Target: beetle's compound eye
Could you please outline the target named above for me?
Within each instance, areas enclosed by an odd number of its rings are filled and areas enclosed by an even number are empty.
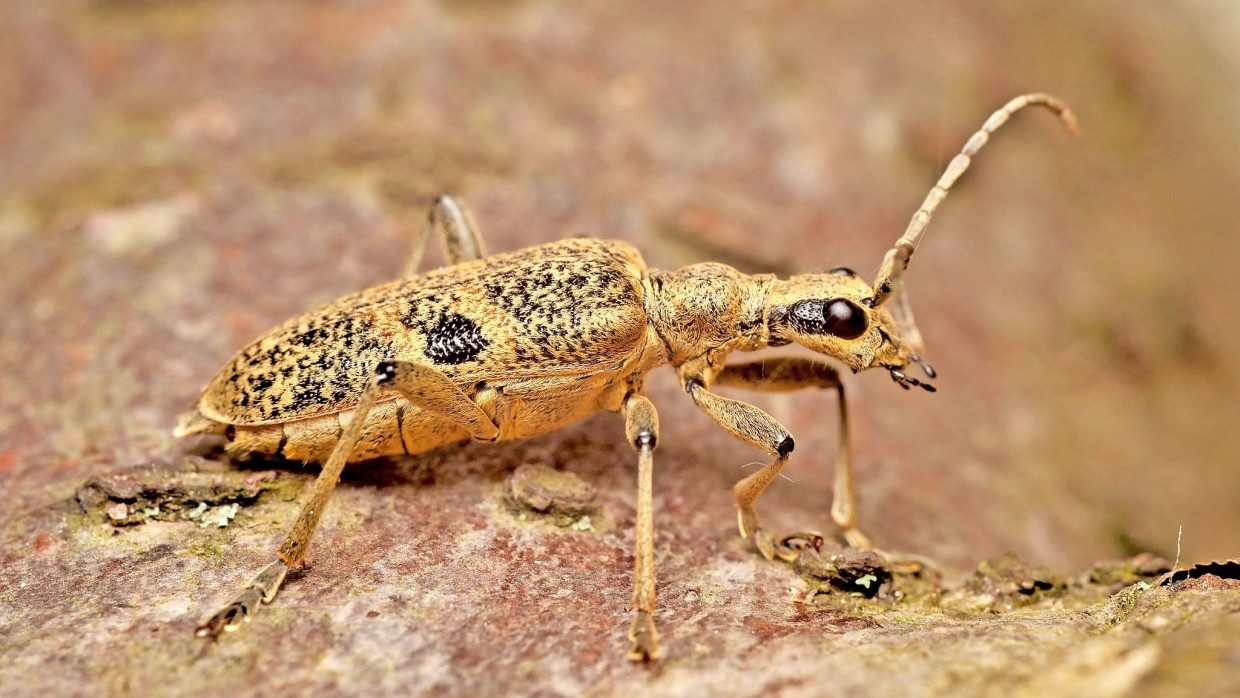
[[[855,339],[866,333],[869,322],[864,310],[851,301],[844,299],[806,299],[793,304],[789,309],[788,321],[801,332],[820,335],[829,334],[847,340]]]
[[[823,307],[823,326],[826,332],[844,339],[854,339],[864,334],[868,328],[868,321],[863,310],[855,304],[847,300],[837,299],[826,303]]]

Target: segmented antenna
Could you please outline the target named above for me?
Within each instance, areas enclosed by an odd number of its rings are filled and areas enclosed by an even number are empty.
[[[1012,115],[1028,106],[1042,106],[1056,113],[1071,134],[1078,135],[1079,129],[1076,117],[1062,101],[1046,93],[1033,93],[1016,97],[991,115],[979,130],[971,136],[959,154],[954,157],[912,218],[905,232],[884,258],[874,284],[875,294],[870,304],[872,308],[879,306],[899,289],[902,273],[907,267],[934,213],[958,178],[968,170],[974,157],[986,144],[992,134],[1008,121]]]

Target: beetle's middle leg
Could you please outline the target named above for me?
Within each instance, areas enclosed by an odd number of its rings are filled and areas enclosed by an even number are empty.
[[[417,274],[429,239],[437,229],[443,238],[445,254],[450,265],[480,259],[486,255],[485,247],[475,221],[465,206],[452,196],[442,195],[435,199],[427,211],[425,222],[416,235],[413,247],[401,273],[401,278],[407,278]]]
[[[357,406],[314,484],[310,498],[306,502],[277,553],[278,557],[249,582],[241,594],[198,627],[197,634],[214,637],[225,631],[232,631],[252,618],[261,603],[269,603],[275,598],[289,568],[304,562],[309,543],[344,467],[363,436],[363,428],[380,388],[390,387],[419,407],[441,415],[463,427],[473,439],[490,441],[498,437],[499,429],[485,411],[440,371],[432,367],[405,361],[383,361],[378,364],[374,374],[360,394]]]
[[[622,409],[626,422],[626,436],[639,455],[638,468],[638,491],[635,530],[635,559],[634,582],[631,606],[636,613],[629,633],[631,644],[629,658],[637,661],[658,659],[660,652],[658,637],[652,618],[655,608],[654,536],[653,521],[653,454],[658,438],[658,417],[653,404],[644,396],[630,394],[623,402]]]
[[[834,521],[842,530],[849,544],[860,549],[868,550],[873,548],[869,538],[857,529],[853,471],[847,407],[844,388],[837,370],[828,364],[802,358],[779,358],[725,366],[716,379],[716,384],[757,390],[781,392],[815,387],[835,390],[838,396],[839,418],[839,436],[837,446],[831,514]]]

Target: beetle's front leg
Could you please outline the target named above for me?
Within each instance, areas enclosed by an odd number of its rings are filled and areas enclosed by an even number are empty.
[[[635,530],[635,562],[634,585],[631,604],[635,614],[629,634],[630,643],[629,658],[637,661],[658,659],[660,652],[658,637],[652,617],[655,609],[654,535],[653,520],[653,454],[658,438],[658,418],[654,406],[646,397],[639,395],[628,395],[621,408],[626,421],[626,436],[639,455],[638,466],[638,491]]]
[[[811,388],[835,389],[838,397],[839,429],[834,478],[834,490],[831,514],[834,521],[842,530],[848,543],[854,547],[865,550],[873,549],[870,539],[857,528],[853,471],[847,407],[844,388],[838,370],[826,364],[803,358],[780,358],[726,366],[718,375],[715,384],[758,390],[780,392]]]
[[[732,435],[774,456],[773,460],[740,481],[732,489],[738,509],[738,520],[741,536],[752,539],[765,558],[773,559],[778,552],[781,558],[796,556],[777,549],[774,537],[761,528],[758,516],[753,505],[770,483],[780,474],[794,447],[794,440],[788,431],[775,419],[753,405],[717,395],[708,390],[710,372],[682,372],[683,385],[698,407]]]

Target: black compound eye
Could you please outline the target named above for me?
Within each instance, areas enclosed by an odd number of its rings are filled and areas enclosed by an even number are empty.
[[[837,299],[826,303],[823,307],[823,326],[826,332],[844,339],[854,339],[864,334],[868,328],[868,320],[863,310],[852,302],[842,299]]]

